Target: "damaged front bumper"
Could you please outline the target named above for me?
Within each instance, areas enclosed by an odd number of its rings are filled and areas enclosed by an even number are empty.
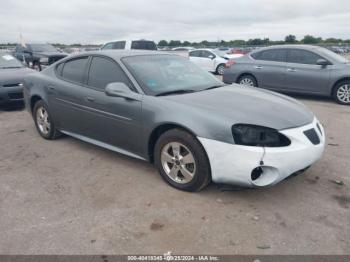
[[[325,133],[323,128],[316,118],[312,123],[301,127],[283,130],[278,131],[290,139],[291,143],[289,146],[276,148],[270,147],[263,148],[259,147],[244,146],[225,143],[214,140],[198,137],[206,151],[210,162],[213,182],[223,184],[228,184],[247,187],[258,187],[271,186],[296,173],[305,169],[321,158],[325,145]],[[262,171],[260,175],[253,174],[257,169]],[[310,132],[314,135],[318,136],[310,137]]]

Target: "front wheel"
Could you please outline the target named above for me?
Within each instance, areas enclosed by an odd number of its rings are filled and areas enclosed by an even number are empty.
[[[172,186],[178,189],[192,192],[199,191],[208,185],[211,180],[210,167],[208,158],[202,146],[197,139],[190,134],[180,129],[173,129],[166,132],[160,136],[156,144],[154,153],[155,159],[155,165],[163,179]]]
[[[337,103],[346,105],[350,105],[350,81],[345,81],[340,83],[335,87],[333,96]]]
[[[239,78],[238,83],[241,85],[255,87],[259,86],[257,84],[257,83],[256,79],[251,75],[244,75]]]
[[[45,139],[50,140],[52,140],[60,136],[61,134],[55,127],[53,120],[47,105],[41,100],[39,100],[34,106],[33,112],[33,116],[37,130],[41,136]]]
[[[223,64],[219,64],[221,65],[218,65],[216,70],[216,74],[221,75],[223,75],[225,70],[225,65]]]

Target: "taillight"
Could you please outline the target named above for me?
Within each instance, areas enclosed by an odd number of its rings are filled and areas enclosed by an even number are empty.
[[[228,68],[235,64],[236,64],[236,62],[232,60],[230,60],[226,62],[225,67]]]

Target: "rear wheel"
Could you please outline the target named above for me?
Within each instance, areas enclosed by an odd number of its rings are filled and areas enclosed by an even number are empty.
[[[172,186],[178,189],[192,192],[199,191],[208,185],[211,180],[210,168],[209,161],[203,148],[197,139],[190,134],[180,129],[173,129],[166,132],[160,136],[156,144],[154,153],[155,157],[155,165],[163,179]]]
[[[254,87],[258,87],[257,81],[254,76],[250,75],[244,75],[239,78],[238,83],[241,85]]]
[[[337,103],[346,105],[350,105],[350,81],[342,81],[344,82],[340,82],[335,88],[334,91],[333,96]]]
[[[37,130],[41,136],[45,139],[51,140],[55,139],[61,135],[61,133],[56,129],[49,110],[47,105],[41,100],[40,100],[34,105],[33,114],[34,120]]]

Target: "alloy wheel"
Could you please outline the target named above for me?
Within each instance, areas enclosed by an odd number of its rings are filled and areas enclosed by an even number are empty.
[[[196,170],[196,162],[193,155],[189,149],[184,145],[178,142],[173,142],[166,144],[163,148],[161,152],[161,158],[160,156],[162,166],[164,171],[169,178],[178,183],[183,184],[189,183],[193,178],[195,174]]]
[[[244,78],[240,80],[239,84],[247,86],[252,86],[253,88],[254,84],[254,83],[252,79],[248,78]]]
[[[46,109],[43,107],[39,107],[36,112],[36,119],[38,127],[40,131],[43,135],[48,135],[50,132],[51,126],[48,113]]]
[[[217,69],[219,75],[223,75],[224,73],[225,67],[221,65],[221,66],[218,67],[218,71]]]
[[[338,100],[342,102],[343,103],[349,104],[350,102],[350,84],[345,84],[338,88],[336,95],[337,95]]]

